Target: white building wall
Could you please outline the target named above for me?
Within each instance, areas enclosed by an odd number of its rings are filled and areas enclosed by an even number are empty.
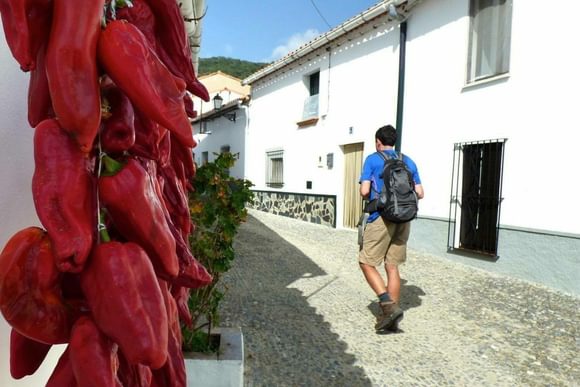
[[[344,162],[341,146],[347,144],[365,142],[365,155],[374,151],[374,133],[379,126],[394,122],[396,115],[396,99],[398,63],[398,32],[388,33],[392,28],[383,25],[376,29],[352,36],[330,51],[320,49],[294,64],[277,73],[253,84],[250,111],[250,122],[247,140],[248,153],[246,162],[248,178],[255,183],[258,190],[274,190],[265,185],[266,151],[284,148],[284,187],[279,191],[301,193],[337,195],[337,224],[342,225],[343,186]],[[308,97],[307,76],[316,71],[320,71],[319,120],[315,125],[299,128],[297,122],[302,120],[303,101]],[[326,165],[326,156],[329,152],[333,154],[333,167],[329,170]],[[306,181],[312,181],[312,189],[306,189]],[[369,85],[375,85],[375,91],[369,94]]]
[[[207,121],[207,129],[212,134],[200,134],[199,121],[194,124],[194,137],[198,144],[193,150],[194,154],[194,159],[197,165],[201,167],[202,161],[202,153],[208,151],[208,161],[211,162],[215,160],[220,152],[222,147],[228,145],[232,154],[238,154],[238,159],[234,166],[230,170],[230,176],[237,178],[245,178],[245,133],[247,126],[247,107],[243,106],[235,110],[236,116],[235,122],[229,120],[223,115]]]
[[[577,36],[575,16],[580,10],[580,3],[570,0],[558,4],[562,11],[555,18],[545,15],[545,3],[538,0],[514,1],[512,28],[511,60],[509,77],[465,88],[465,78],[469,27],[468,2],[461,0],[425,1],[415,9],[409,23],[408,37],[404,131],[402,148],[417,161],[426,191],[425,199],[421,203],[421,216],[448,217],[454,143],[506,137],[501,225],[580,234],[580,224],[572,214],[580,214],[580,201],[567,199],[569,195],[579,190],[580,184],[572,171],[577,163],[575,133],[580,127],[577,105],[580,98],[580,56],[571,48]],[[547,206],[537,206],[548,201]]]
[[[27,99],[28,75],[19,70],[19,65],[12,57],[2,34],[0,41],[0,67],[2,71],[0,75],[0,220],[0,248],[3,248],[12,235],[23,228],[40,225],[32,200],[31,181],[34,169],[33,156],[33,138],[34,130],[29,127],[27,120]],[[2,316],[0,319],[0,386],[6,387],[19,386],[40,386],[45,384],[55,365],[62,350],[62,346],[57,346],[52,349],[44,363],[35,375],[16,381],[11,378],[9,370],[9,348],[10,328]]]

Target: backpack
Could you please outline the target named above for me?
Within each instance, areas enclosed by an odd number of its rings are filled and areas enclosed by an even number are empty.
[[[403,154],[399,154],[397,158],[394,158],[381,152],[376,152],[384,159],[384,165],[382,175],[383,184],[377,198],[369,202],[365,209],[365,212],[371,212],[378,211],[383,218],[394,223],[404,223],[412,220],[417,217],[418,207],[418,200],[415,191],[415,186],[411,172],[402,159]]]

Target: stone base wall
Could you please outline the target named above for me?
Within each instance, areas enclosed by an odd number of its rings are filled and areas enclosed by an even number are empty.
[[[313,223],[336,227],[336,196],[332,195],[319,195],[265,191],[254,191],[255,196],[254,201],[250,206],[251,208],[270,213],[289,217]]]

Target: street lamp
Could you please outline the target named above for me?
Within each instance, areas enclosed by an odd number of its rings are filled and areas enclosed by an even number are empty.
[[[221,110],[223,102],[223,98],[218,94],[217,94],[213,97],[214,109],[217,111]],[[223,116],[234,123],[236,120],[236,112],[233,112],[229,113],[223,113]]]

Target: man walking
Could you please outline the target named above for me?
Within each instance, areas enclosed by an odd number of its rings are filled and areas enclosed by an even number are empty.
[[[366,226],[364,230],[362,244],[359,254],[359,264],[367,282],[378,297],[381,310],[381,314],[377,319],[375,330],[379,331],[396,329],[398,323],[403,317],[403,310],[399,307],[400,293],[400,277],[398,266],[406,261],[406,251],[410,230],[410,222],[402,223],[392,223],[380,216],[379,212],[375,211],[369,214]],[[394,148],[397,138],[397,132],[393,126],[389,125],[377,129],[375,136],[375,145],[377,152],[368,156],[365,160],[360,180],[360,195],[371,200],[376,198],[383,185],[382,175],[384,164],[384,159],[378,152],[382,152],[391,157],[399,157]],[[415,185],[415,191],[418,199],[423,198],[424,193],[417,167],[413,160],[404,154],[403,161],[411,172]],[[376,268],[384,263],[387,279],[387,285]]]

